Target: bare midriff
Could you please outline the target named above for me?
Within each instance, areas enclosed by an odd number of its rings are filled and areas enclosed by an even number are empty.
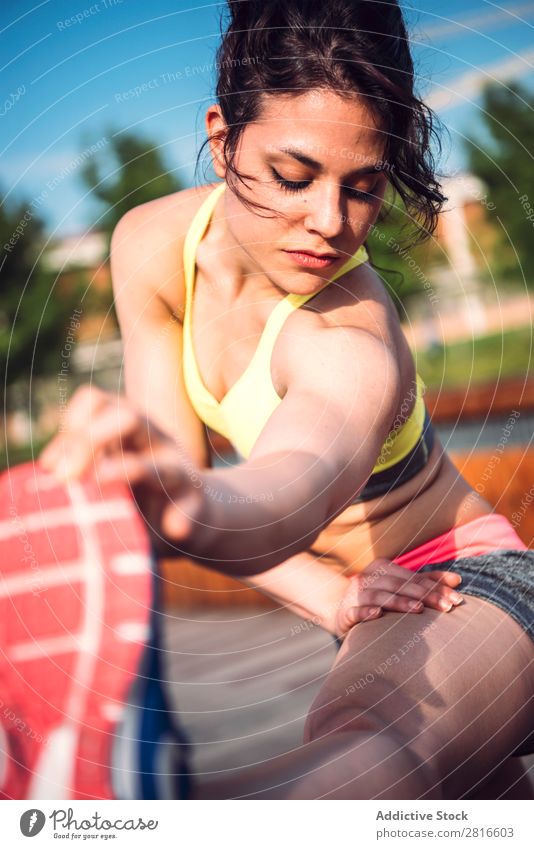
[[[363,569],[373,560],[380,557],[393,558],[452,529],[492,512],[491,506],[471,488],[455,467],[436,437],[433,450],[425,467],[411,480],[384,496],[366,502],[350,505],[323,530],[309,551],[311,555],[336,566],[345,573],[357,572]]]

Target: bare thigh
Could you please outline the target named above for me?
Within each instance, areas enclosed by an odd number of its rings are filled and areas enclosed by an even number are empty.
[[[518,623],[498,607],[477,597],[465,595],[463,604],[447,614],[425,608],[422,614],[385,613],[380,619],[359,624],[350,632],[338,654],[335,665],[314,702],[307,718],[305,742],[351,730],[366,729],[378,735],[389,733],[432,768],[429,773],[438,777],[444,798],[460,798],[507,758],[533,730],[534,678],[534,644]]]

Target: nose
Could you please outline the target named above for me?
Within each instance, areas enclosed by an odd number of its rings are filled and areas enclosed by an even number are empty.
[[[339,185],[324,182],[317,184],[316,190],[307,199],[308,212],[304,221],[307,230],[318,232],[324,240],[331,239],[339,235],[343,231],[345,219],[342,207],[342,197]]]

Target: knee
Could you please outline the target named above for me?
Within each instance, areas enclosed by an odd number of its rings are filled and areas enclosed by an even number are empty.
[[[427,761],[409,748],[408,744],[396,732],[388,730],[372,733],[361,729],[352,731],[342,731],[316,742],[321,746],[326,746],[324,761],[318,762],[314,770],[310,770],[295,783],[288,798],[299,799],[323,798],[328,799],[443,799],[441,780],[431,761]]]
[[[374,688],[369,688],[363,676],[358,682],[345,686],[345,681],[336,679],[332,686],[324,685],[317,695],[310,709],[306,719],[304,733],[304,741],[309,742],[336,733],[360,731],[369,732],[378,732],[384,728],[384,718],[379,716],[375,706],[385,694],[376,692],[376,681]]]
[[[369,708],[364,708],[356,704],[350,699],[348,704],[342,698],[329,702],[315,700],[306,718],[304,733],[304,742],[308,743],[333,734],[339,734],[347,732],[365,731],[370,733],[379,732],[382,724]]]
[[[350,740],[355,757],[358,761],[358,746],[363,745],[359,755],[365,750],[374,770],[385,771],[394,784],[409,775],[412,788],[417,788],[421,798],[443,799],[441,775],[435,756],[434,747],[428,735],[420,735],[415,746],[410,731],[399,722],[385,723],[384,718],[367,703],[353,698],[329,700],[316,700],[306,718],[304,742],[308,743],[328,738]]]

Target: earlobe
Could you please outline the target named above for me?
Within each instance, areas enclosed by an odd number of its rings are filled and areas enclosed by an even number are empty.
[[[216,174],[220,179],[224,179],[226,174],[226,165],[223,150],[224,140],[226,136],[227,126],[218,104],[213,104],[207,109],[205,122],[212,159],[212,165]]]

